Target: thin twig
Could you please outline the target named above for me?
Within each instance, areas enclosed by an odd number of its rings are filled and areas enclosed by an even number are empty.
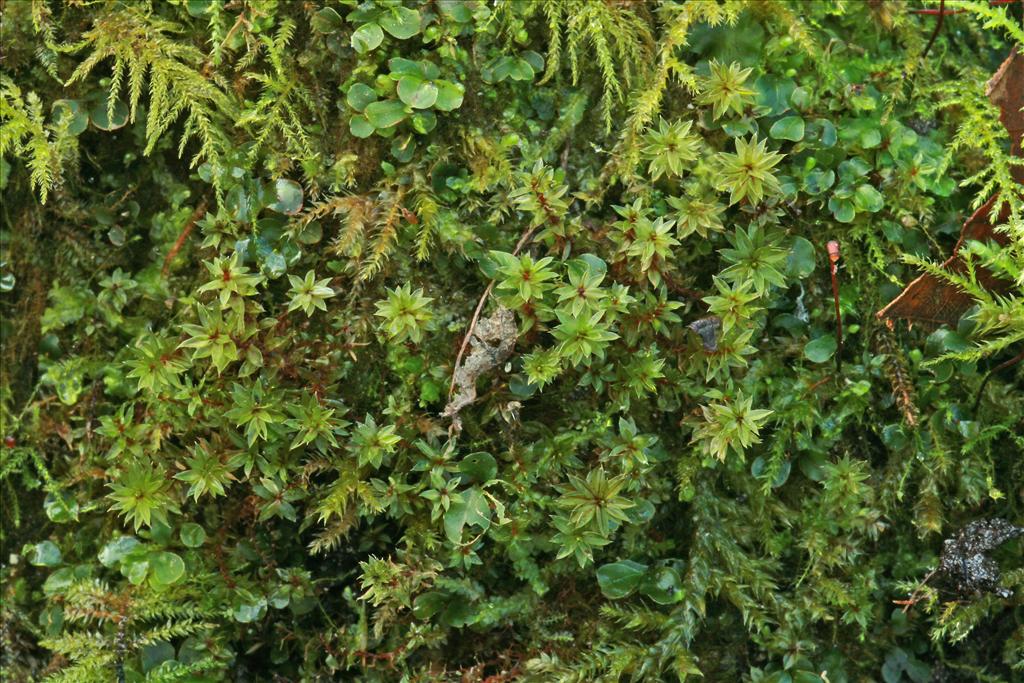
[[[918,596],[931,578],[932,578],[938,573],[938,568],[937,568],[930,571],[919,583],[915,588],[907,600],[896,600],[892,602],[903,606],[902,612],[907,613],[910,607],[919,602],[922,598]]]
[[[940,0],[940,5],[937,13],[938,19],[934,30],[919,60],[923,63],[942,28],[946,14],[945,9],[945,0]]]
[[[449,398],[453,395],[455,384],[455,372],[460,365],[478,321],[484,305],[495,285],[496,280],[492,279],[478,301],[469,326],[462,342],[454,363],[453,369],[453,373],[449,389]],[[537,225],[526,230],[521,236],[512,252],[513,256],[518,255],[521,250],[527,243],[535,231]]]
[[[207,210],[207,200],[205,197],[190,217],[176,241],[165,258],[161,273],[161,277],[166,277],[171,263],[173,259],[178,253],[194,227],[197,221],[201,219]]]
[[[984,389],[988,382],[995,373],[1021,362],[1024,358],[1024,352],[1021,352],[1020,354],[998,365],[988,372],[980,385],[973,407],[972,412],[976,413],[979,405],[982,398]]]

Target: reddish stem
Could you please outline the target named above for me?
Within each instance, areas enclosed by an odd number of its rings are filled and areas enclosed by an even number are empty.
[[[173,246],[165,258],[161,273],[161,277],[166,277],[171,263],[174,258],[178,253],[199,219],[205,214],[207,207],[207,201],[205,197],[200,204],[192,214]]]
[[[838,241],[832,240],[827,243],[827,251],[829,256],[831,281],[834,301],[836,321],[836,332],[837,346],[836,355],[837,373],[841,370],[842,335],[842,324],[839,299],[839,292],[837,276],[838,261],[840,260],[840,250]]]

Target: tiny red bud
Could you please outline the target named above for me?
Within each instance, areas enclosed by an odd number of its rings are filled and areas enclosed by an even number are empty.
[[[12,435],[7,435],[4,439],[4,443],[7,448],[14,448],[16,445],[16,440]]]

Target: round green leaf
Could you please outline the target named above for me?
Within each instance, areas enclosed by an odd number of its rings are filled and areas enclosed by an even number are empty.
[[[414,601],[412,610],[415,617],[423,620],[428,619],[443,609],[449,600],[449,596],[443,592],[437,591],[428,591],[418,596]]]
[[[627,560],[604,565],[597,570],[597,578],[600,589],[605,596],[612,599],[619,599],[630,595],[639,585],[647,570],[647,566],[630,560]]]
[[[72,135],[76,136],[82,133],[87,128],[89,121],[88,113],[84,109],[81,102],[74,100],[62,99],[54,102],[52,108],[54,121],[59,124],[68,119],[68,132]]]
[[[835,173],[830,169],[825,170],[815,169],[806,175],[804,179],[804,189],[808,194],[817,195],[832,187],[835,181]]]
[[[368,122],[376,128],[380,129],[389,128],[396,125],[406,118],[407,114],[405,107],[400,101],[394,100],[388,100],[371,103],[365,108],[365,115]]]
[[[793,141],[799,141],[803,139],[805,130],[805,125],[803,119],[799,116],[787,116],[775,122],[770,129],[769,134],[773,139],[783,139]]]
[[[367,105],[377,100],[377,94],[375,90],[366,84],[360,83],[354,83],[349,89],[346,96],[346,100],[350,107],[359,112],[363,112]]]
[[[277,199],[267,207],[273,210],[288,215],[295,215],[301,211],[303,204],[303,191],[301,187],[297,182],[286,179],[278,179],[274,185],[274,195]]]
[[[60,524],[78,520],[79,505],[74,499],[63,493],[48,493],[43,504],[46,515],[51,521]]]
[[[37,566],[47,566],[51,567],[60,564],[62,557],[61,551],[56,544],[49,540],[45,540],[32,546],[32,551],[29,560],[32,565]]]
[[[328,34],[338,32],[344,27],[344,23],[337,11],[330,7],[326,7],[319,10],[313,17],[311,21],[312,28],[319,33]]]
[[[665,605],[673,604],[682,600],[684,593],[681,587],[681,579],[677,571],[670,567],[661,567],[646,577],[640,588],[640,592],[658,604]]]
[[[838,199],[834,198],[829,200],[829,207],[836,219],[840,222],[847,223],[852,221],[856,214],[853,201],[845,199]]]
[[[413,134],[407,134],[407,135],[395,138],[392,143],[391,148],[391,153],[399,163],[408,163],[412,158],[416,149],[416,143]]]
[[[465,88],[461,84],[443,80],[436,80],[435,84],[438,90],[438,94],[435,104],[435,108],[442,111],[451,111],[460,107],[463,101]]]
[[[421,20],[419,12],[414,9],[399,6],[391,9],[382,14],[378,20],[380,26],[392,36],[399,39],[407,39],[419,33]]]
[[[406,104],[416,109],[426,109],[434,105],[438,97],[438,88],[434,84],[414,76],[404,76],[398,81],[397,90],[400,99]]]
[[[44,594],[48,595],[54,595],[62,592],[72,585],[76,577],[73,567],[65,567],[57,570],[48,576],[43,585]]]
[[[862,184],[855,189],[854,198],[854,203],[857,209],[874,213],[880,210],[884,207],[884,199],[881,193],[869,184]]]
[[[399,57],[389,59],[388,64],[391,79],[398,80],[403,76],[414,76],[423,79],[431,78],[427,75],[425,67],[431,63],[424,61],[415,61]]]
[[[860,140],[861,146],[865,149],[871,149],[881,144],[882,138],[881,131],[876,128],[864,128],[860,134]]]
[[[180,532],[181,541],[186,546],[190,548],[195,548],[203,545],[206,539],[206,532],[200,525],[190,522],[182,525]]]
[[[133,536],[120,536],[105,545],[98,555],[98,559],[105,567],[112,568],[124,558],[129,552],[140,544],[138,540]]]
[[[788,272],[798,278],[805,278],[813,272],[815,265],[815,261],[814,248],[810,241],[802,237],[797,237],[794,241],[794,243],[788,259],[787,266]]]
[[[530,63],[524,59],[517,58],[513,60],[509,70],[509,76],[512,80],[521,81],[528,81],[532,80],[535,74],[534,70]]]
[[[150,553],[149,558],[149,562],[152,569],[152,580],[154,584],[163,585],[170,585],[178,581],[184,574],[185,568],[185,564],[181,557],[174,553],[166,551],[158,551]]]
[[[497,472],[497,463],[493,456],[485,452],[476,452],[468,455],[459,463],[459,472],[465,475],[477,483],[484,483],[489,481],[495,477]]]
[[[353,33],[351,37],[351,46],[362,55],[377,48],[383,42],[383,33],[380,26],[375,23],[367,23],[357,28]]]
[[[436,0],[442,15],[449,19],[459,23],[466,23],[472,20],[472,12],[466,4],[464,0]]]
[[[812,340],[806,344],[804,350],[804,356],[811,361],[817,363],[822,363],[828,360],[833,356],[837,349],[837,343],[834,337],[828,335]]]
[[[104,99],[93,107],[90,112],[90,117],[93,123],[99,130],[109,131],[118,129],[122,127],[127,123],[129,114],[127,106],[121,100],[116,100],[114,104],[113,111],[108,113],[108,102]],[[112,117],[107,115],[112,113]]]
[[[364,115],[358,115],[352,117],[349,122],[350,133],[357,138],[366,138],[372,135],[375,129],[374,127],[367,119]]]
[[[412,117],[412,124],[417,133],[426,134],[432,131],[436,126],[437,118],[433,111],[417,111]]]
[[[265,614],[267,607],[267,601],[262,598],[253,603],[239,605],[234,609],[232,614],[234,619],[241,623],[251,623],[258,620]]]
[[[150,567],[150,561],[148,556],[139,556],[135,554],[130,554],[123,561],[121,567],[121,573],[134,585],[140,585],[147,577]]]

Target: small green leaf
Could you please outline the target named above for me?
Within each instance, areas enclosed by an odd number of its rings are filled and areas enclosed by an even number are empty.
[[[414,9],[399,6],[391,9],[382,14],[378,20],[381,27],[394,37],[402,40],[410,38],[419,33],[421,20],[419,12]]]
[[[865,184],[858,186],[854,194],[854,203],[857,209],[861,211],[876,212],[880,210],[884,207],[884,199],[881,193],[871,185]]]
[[[372,103],[367,106],[365,110],[365,115],[368,122],[376,128],[381,129],[389,128],[396,125],[406,118],[407,114],[405,107],[400,101],[394,100],[386,100]]]
[[[190,548],[195,548],[203,545],[206,539],[206,532],[200,525],[190,522],[182,525],[180,532],[181,541],[186,546]]]
[[[174,553],[166,551],[158,551],[150,553],[149,558],[149,562],[153,571],[152,576],[153,583],[157,585],[170,585],[176,582],[184,575],[185,569],[185,564],[181,557]]]
[[[418,596],[414,601],[412,610],[415,617],[424,620],[428,619],[439,612],[445,607],[449,600],[449,596],[443,592],[437,591],[428,591]]]
[[[314,30],[320,33],[327,34],[335,33],[339,31],[344,27],[344,23],[337,11],[330,7],[326,7],[319,10],[313,17],[311,21],[311,25]]]
[[[150,566],[150,561],[148,556],[143,554],[141,556],[136,553],[132,553],[125,558],[121,565],[121,573],[134,585],[140,585],[146,578],[149,572]]]
[[[141,543],[133,536],[119,536],[119,537],[107,543],[99,553],[98,558],[105,567],[112,568],[118,563],[131,551]]]
[[[357,28],[353,33],[351,37],[351,45],[359,54],[364,54],[377,48],[383,42],[383,33],[380,26],[375,23],[367,23]]]
[[[60,524],[78,520],[79,506],[75,500],[62,492],[55,493],[48,493],[43,504],[47,517],[54,522]]]
[[[808,194],[815,195],[820,194],[830,188],[835,183],[835,172],[830,169],[825,170],[815,169],[806,175],[804,179],[804,189]]]
[[[54,102],[52,106],[53,117],[55,122],[62,123],[68,119],[68,132],[75,137],[85,131],[88,126],[89,120],[89,116],[81,102],[74,100],[62,99]]]
[[[626,597],[637,589],[647,570],[647,566],[630,560],[627,560],[604,565],[597,570],[597,578],[600,589],[605,596],[612,599],[618,599]]]
[[[877,128],[869,128],[861,131],[860,136],[860,140],[861,146],[865,149],[871,149],[881,144],[882,138],[881,131]]]
[[[297,214],[301,211],[303,204],[303,191],[301,187],[297,182],[286,179],[278,179],[274,185],[274,194],[276,201],[270,204],[268,208],[287,215],[293,215]]]
[[[427,109],[434,105],[438,97],[438,88],[434,84],[414,76],[404,76],[398,81],[397,90],[400,99],[406,104],[416,109]]]
[[[806,344],[804,350],[804,356],[811,361],[815,363],[822,363],[828,360],[833,356],[837,349],[837,342],[834,337],[826,335],[813,340]]]
[[[356,83],[349,87],[346,97],[347,104],[357,112],[363,112],[367,105],[377,100],[377,94],[374,89],[367,85],[362,83]]]
[[[808,276],[813,272],[815,265],[815,259],[814,248],[810,241],[802,237],[797,237],[790,252],[787,264],[787,269],[789,273],[801,279]]]
[[[371,136],[375,130],[374,126],[370,123],[364,115],[352,116],[349,122],[350,131],[353,136],[362,139]]]
[[[120,100],[116,100],[113,109],[112,116],[108,116],[108,101],[105,99],[96,104],[90,112],[90,118],[93,124],[100,130],[109,131],[118,129],[122,127],[127,123],[129,114],[127,106]]]
[[[235,607],[232,613],[233,618],[240,623],[251,623],[257,621],[265,614],[267,607],[267,602],[265,598],[259,598],[256,602],[241,604]]]
[[[59,547],[51,541],[46,540],[31,546],[31,554],[29,558],[30,563],[35,566],[46,566],[51,567],[60,564],[62,557]]]
[[[681,579],[677,571],[670,567],[662,567],[647,575],[640,588],[640,592],[658,604],[667,605],[676,603],[683,599],[684,593],[681,587]]]
[[[491,512],[490,507],[485,496],[477,488],[472,488],[462,494],[462,499],[452,503],[444,518],[444,526],[447,537],[453,544],[461,544],[463,530],[466,525],[475,525],[486,531],[490,524]]]
[[[438,90],[438,94],[435,104],[435,108],[442,111],[451,111],[460,107],[463,101],[465,89],[463,85],[445,80],[436,80],[435,84]]]
[[[388,65],[390,71],[390,75],[393,80],[398,80],[403,76],[414,76],[423,79],[429,79],[425,67],[430,62],[421,62],[397,57],[389,60]]]
[[[476,452],[468,455],[459,463],[459,472],[465,475],[477,483],[485,483],[491,480],[496,476],[497,470],[497,463],[493,456],[485,452]]]
[[[432,131],[436,126],[437,118],[433,111],[428,110],[426,111],[419,111],[412,115],[412,124],[415,131],[421,134],[426,134]]]
[[[852,201],[845,199],[839,199],[833,198],[829,200],[829,207],[838,222],[847,223],[852,222],[856,214],[856,210]]]
[[[775,122],[770,129],[769,134],[773,139],[783,139],[793,141],[799,141],[803,139],[805,131],[805,125],[803,119],[799,116],[787,116]]]
[[[458,23],[466,23],[472,20],[473,17],[472,12],[464,0],[436,0],[442,15]]]

